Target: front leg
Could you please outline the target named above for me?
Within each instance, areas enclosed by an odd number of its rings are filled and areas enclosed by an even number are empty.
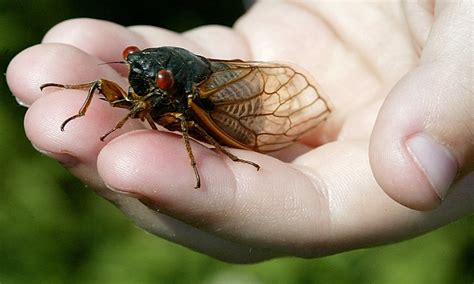
[[[103,98],[114,106],[125,108],[129,108],[129,104],[121,104],[116,102],[122,102],[123,100],[128,98],[128,94],[115,82],[104,79],[100,79],[89,83],[68,85],[53,83],[47,83],[40,86],[41,90],[48,87],[57,87],[65,89],[70,89],[89,90],[86,99],[76,115],[74,115],[65,120],[61,125],[61,131],[64,131],[65,126],[71,121],[77,118],[84,116],[89,106],[92,101],[93,94],[97,91],[105,96]]]

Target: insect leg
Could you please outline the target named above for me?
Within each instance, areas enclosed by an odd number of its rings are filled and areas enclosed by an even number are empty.
[[[183,138],[188,155],[191,162],[191,167],[192,165],[195,174],[196,180],[196,184],[194,188],[196,189],[200,188],[200,176],[197,168],[196,163],[192,150],[190,142],[187,122],[184,119],[180,122]]]
[[[146,119],[150,126],[153,130],[158,130],[154,121],[150,114],[147,114],[146,117]]]
[[[102,141],[106,140],[104,139],[113,132],[121,128],[129,118],[133,117],[138,113],[144,110],[144,108],[139,106],[138,106],[133,109],[122,119],[116,124],[116,126],[109,131],[107,133],[100,137],[100,140]]]
[[[117,130],[123,126],[127,120],[131,117],[130,113],[126,116],[116,124],[116,126],[107,132],[107,133],[100,137],[100,140],[102,141],[106,140],[104,139],[113,132]]]
[[[61,131],[64,131],[65,126],[71,121],[82,116],[84,116],[89,106],[92,101],[92,98],[95,91],[99,88],[100,84],[99,80],[86,84],[72,85],[63,85],[58,87],[62,87],[66,89],[84,89],[88,84],[89,86],[89,91],[87,96],[86,99],[76,115],[70,117],[63,122],[60,127]],[[43,88],[44,86],[49,84],[46,84],[42,86]]]
[[[46,83],[41,85],[40,88],[41,92],[44,88],[51,87],[56,87],[66,89],[76,89],[85,90],[90,88],[98,81],[94,81],[92,82],[80,84],[68,84],[50,83]]]
[[[117,84],[115,82],[103,79],[100,79],[95,81],[87,83],[81,84],[73,84],[69,85],[54,83],[47,83],[40,86],[41,91],[42,90],[47,87],[57,87],[65,89],[77,89],[82,90],[89,89],[86,99],[76,115],[70,117],[64,121],[61,125],[61,131],[64,131],[65,126],[72,120],[84,116],[92,100],[93,95],[96,90],[104,95],[106,101],[108,101],[113,106],[127,108],[129,108],[129,104],[123,104],[122,100],[127,98],[128,94]]]
[[[200,126],[196,123],[192,122],[192,126],[199,131],[199,133],[203,135],[204,138],[218,150],[230,158],[232,161],[237,162],[245,163],[254,166],[257,170],[257,172],[260,168],[260,166],[254,162],[242,159],[239,158],[228,151],[223,147],[211,136]]]

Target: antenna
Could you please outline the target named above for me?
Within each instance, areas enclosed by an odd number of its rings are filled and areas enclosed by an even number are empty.
[[[127,64],[127,62],[125,61],[113,61],[111,62],[106,62],[98,64],[98,65],[102,65],[115,64]]]

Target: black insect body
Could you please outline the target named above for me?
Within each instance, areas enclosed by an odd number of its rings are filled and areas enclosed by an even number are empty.
[[[200,178],[189,140],[189,136],[209,143],[234,161],[246,163],[259,169],[258,165],[250,161],[239,159],[220,145],[224,145],[261,152],[275,151],[289,146],[303,134],[326,119],[332,108],[327,98],[322,96],[315,83],[297,67],[285,64],[208,59],[178,47],[163,47],[140,50],[135,47],[128,47],[123,51],[124,63],[129,65],[129,87],[127,93],[114,82],[103,79],[84,84],[68,85],[49,83],[42,85],[41,89],[52,86],[70,89],[89,89],[87,98],[78,113],[62,123],[61,130],[69,121],[84,115],[96,90],[114,107],[130,109],[128,114],[116,126],[103,136],[101,140],[120,127],[130,118],[137,118],[147,121],[153,129],[157,129],[155,123],[159,124],[172,131],[181,131],[196,178],[196,188],[200,188]]]

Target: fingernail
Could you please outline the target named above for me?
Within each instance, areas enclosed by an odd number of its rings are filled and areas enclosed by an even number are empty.
[[[140,202],[148,208],[154,211],[158,212],[162,211],[161,210],[157,204],[152,200],[149,198],[142,198],[137,200],[141,201]]]
[[[28,107],[26,108],[30,107],[30,105],[24,102],[20,99],[17,97],[15,97],[15,99],[19,105],[23,107]]]
[[[109,185],[110,184],[105,184],[107,188],[113,192],[130,197],[134,198],[139,199],[143,198],[143,195],[133,191],[132,189],[128,190],[118,189]]]
[[[66,168],[72,168],[78,165],[80,162],[76,157],[67,153],[57,153],[44,150],[40,148],[36,145],[32,144],[33,148],[35,148],[38,152],[56,160],[63,166]]]
[[[419,133],[407,140],[407,147],[414,160],[425,175],[434,190],[441,200],[445,198],[456,175],[458,168],[457,161],[449,150],[444,146],[437,142],[429,136],[423,133]]]

